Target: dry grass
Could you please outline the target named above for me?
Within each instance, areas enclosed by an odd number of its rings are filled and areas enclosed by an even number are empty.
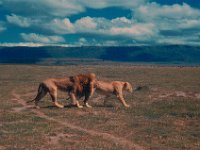
[[[182,68],[172,67],[140,67],[128,65],[80,66],[82,65],[72,66],[45,66],[11,65],[0,65],[0,98],[1,102],[0,109],[0,149],[53,149],[110,149],[169,149],[200,149],[200,80],[200,68],[194,68],[186,67]],[[103,99],[96,94],[90,101],[90,105],[94,105],[92,109],[85,108],[81,109],[72,107],[68,107],[69,102],[64,100],[67,95],[64,93],[59,92],[59,102],[68,106],[64,109],[60,109],[53,107],[49,97],[47,95],[40,104],[41,110],[35,110],[22,104],[19,100],[27,101],[35,97],[37,89],[38,83],[42,80],[49,77],[66,77],[80,73],[85,73],[92,72],[96,73],[99,79],[108,80],[121,80],[128,81],[141,88],[132,94],[125,96],[126,100],[132,107],[128,109],[124,108],[114,97],[108,98],[106,106],[103,106]],[[14,95],[13,92],[19,96]]]

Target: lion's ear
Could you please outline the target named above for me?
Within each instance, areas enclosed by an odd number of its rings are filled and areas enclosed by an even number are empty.
[[[128,82],[125,82],[124,85],[124,87],[127,87],[128,86]]]
[[[131,86],[131,84],[129,82],[125,82],[124,85],[125,88],[127,88]]]

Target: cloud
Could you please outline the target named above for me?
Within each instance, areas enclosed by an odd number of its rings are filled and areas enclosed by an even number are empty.
[[[20,42],[18,43],[0,43],[0,46],[11,47],[21,46],[30,47],[34,47],[49,46],[54,46],[69,47],[73,45],[63,44],[58,44],[44,43],[40,43],[26,42]]]
[[[84,33],[97,34],[107,36],[114,36],[121,37],[121,36],[132,39],[139,40],[148,40],[156,35],[158,31],[157,30],[153,23],[141,23],[135,22],[132,20],[128,19],[125,17],[121,17],[110,20],[103,18],[97,18],[85,17],[76,21],[74,25],[75,28],[77,33]]]
[[[0,46],[10,47],[21,46],[35,47],[39,47],[44,45],[40,43],[32,43],[24,42],[26,43],[22,42],[18,42],[20,43],[0,43]]]
[[[156,30],[154,24],[149,23],[147,24],[134,24],[130,27],[113,27],[110,29],[110,33],[113,35],[129,36],[130,37],[136,40],[142,40],[144,41],[151,38],[152,37],[156,34]]]
[[[135,13],[134,17],[139,20],[147,22],[145,21],[148,21],[158,19],[176,19],[191,18],[195,18],[200,17],[200,11],[197,9],[192,8],[192,7],[185,3],[181,4],[183,5],[178,4],[170,5],[161,5],[154,2],[153,3],[149,3],[145,5],[141,5],[141,6],[133,12]]]
[[[81,0],[76,1],[80,3],[84,6],[89,8],[100,9],[110,7],[118,7],[129,8],[133,8],[144,3],[147,0],[122,0],[124,1],[120,0],[83,0],[85,1]]]
[[[123,26],[127,24],[131,24],[132,23],[131,20],[130,20],[125,17],[119,17],[114,19],[111,20],[111,21],[113,24],[117,24],[119,26]]]
[[[200,29],[200,18],[198,19],[182,19],[182,20],[178,22],[180,22],[177,26],[179,27],[177,28],[184,29],[189,29],[196,28]]]
[[[160,36],[158,40],[157,38],[157,44],[172,44],[187,45],[185,44],[190,45],[200,45],[200,38],[197,36],[190,35],[188,36],[182,36],[178,35],[176,36]]]
[[[170,5],[161,5],[154,2],[153,3],[149,3],[145,5],[143,5],[134,10],[133,14],[133,19],[139,22],[152,22],[157,25],[157,29],[158,28],[161,30],[178,30],[184,28],[191,28],[197,25],[200,19],[200,10],[198,9],[193,8],[187,4],[183,3],[182,5],[178,4]]]
[[[76,45],[82,45],[80,46],[84,45],[88,45],[89,44],[87,40],[85,38],[81,37]]]
[[[95,20],[93,18],[89,17],[84,17],[80,19],[75,22],[75,26],[77,31],[80,32],[91,32],[95,30],[97,26],[97,24]]]
[[[184,44],[191,43],[195,43],[200,40],[199,39],[198,35],[195,33],[200,33],[200,10],[198,9],[193,8],[187,4],[185,3],[181,4],[165,5],[161,5],[154,2],[152,3],[147,3],[146,5],[142,5],[139,7],[133,10],[133,16],[132,20],[136,22],[140,22],[142,24],[149,23],[153,23],[157,31],[157,35],[154,38],[154,42],[155,40],[157,44],[164,43],[175,44],[175,43],[179,44],[186,43]]]
[[[43,28],[47,28],[53,32],[57,34],[63,34],[74,33],[75,31],[74,26],[70,21],[68,18],[63,18],[65,19],[54,19],[48,23],[44,23],[42,26]]]
[[[6,15],[6,18],[8,22],[19,26],[22,27],[29,27],[30,26],[32,21],[31,20],[30,18],[27,18],[13,14],[11,15]]]
[[[192,7],[186,3],[169,5],[163,5],[147,0],[79,0],[44,0],[40,1],[30,0],[0,0],[1,4],[0,5],[10,13],[6,15],[6,21],[11,24],[13,24],[22,28],[28,28],[27,32],[35,32],[33,33],[22,33],[21,38],[26,41],[35,43],[39,42],[44,43],[61,43],[66,41],[63,37],[69,38],[73,36],[72,40],[74,40],[83,44],[111,43],[116,44],[142,43],[146,44],[157,43],[171,43],[175,42],[180,43],[196,43],[199,41],[200,29],[200,10]],[[106,19],[106,15],[102,13],[102,17],[92,17],[87,12],[88,8],[96,9],[111,8],[116,7],[123,9],[127,9],[132,11],[132,18],[125,16],[117,17],[113,19]],[[0,32],[6,30],[5,24],[0,25]],[[74,20],[70,19],[73,14],[80,14],[75,17],[81,17]],[[81,13],[86,11],[85,15],[83,17]]]
[[[31,0],[2,0],[3,2],[3,7],[9,10],[12,10],[12,12],[20,15],[35,16],[39,16],[43,17],[44,16],[65,17],[69,16],[83,12],[88,8],[99,9],[110,7],[119,7],[131,9],[144,3],[146,0],[95,0],[56,0],[58,1],[52,0],[43,0],[39,1]]]
[[[47,28],[55,33],[60,34],[70,34],[68,33],[77,34],[89,34],[94,36],[94,37],[99,35],[104,36],[122,38],[122,37],[129,38],[129,39],[141,41],[142,40],[146,41],[151,39],[155,36],[156,36],[158,32],[154,24],[152,23],[139,23],[132,20],[128,19],[125,17],[120,17],[110,20],[101,17],[97,18],[95,17],[93,18],[88,16],[78,19],[75,23],[71,23],[69,19],[66,18],[62,20],[57,19],[50,22],[43,26],[43,28]]]
[[[52,16],[68,16],[82,12],[86,9],[83,9],[85,8],[75,1],[67,0],[57,0],[59,1],[51,0],[44,0],[40,1],[30,0],[27,1],[23,0],[3,0],[3,7],[9,10],[12,10],[12,12],[20,15],[35,16],[42,17],[47,16],[45,17]]]
[[[20,34],[23,39],[28,42],[39,43],[61,43],[65,42],[65,39],[63,37],[59,36],[46,36],[38,34],[32,33],[28,34],[22,33]]]

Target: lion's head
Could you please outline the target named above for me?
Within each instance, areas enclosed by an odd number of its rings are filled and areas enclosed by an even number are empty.
[[[125,82],[124,85],[124,89],[131,93],[133,92],[133,88],[131,84],[129,82]]]
[[[80,97],[85,96],[87,96],[92,95],[90,94],[94,92],[94,86],[96,79],[96,75],[94,73],[90,73],[88,74],[80,74],[75,76],[71,76],[70,78],[71,82],[75,83],[74,84],[74,89],[76,94]]]

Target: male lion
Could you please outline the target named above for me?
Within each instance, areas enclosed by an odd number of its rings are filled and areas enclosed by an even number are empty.
[[[70,82],[71,80],[74,84],[73,92],[76,94],[74,95],[71,95],[70,99],[75,100],[75,95],[80,99],[81,97],[85,96],[84,103],[87,106],[85,107],[90,107],[91,109],[91,107],[88,103],[89,98],[93,95],[95,90],[96,76],[94,73],[90,73],[89,75],[80,74],[76,76],[70,77]]]
[[[92,73],[84,75],[82,74],[76,76],[72,76],[68,78],[49,78],[43,81],[39,84],[37,96],[33,100],[26,102],[28,103],[34,101],[35,101],[35,104],[36,108],[39,108],[38,105],[39,100],[43,98],[47,93],[49,93],[54,104],[56,106],[60,108],[63,108],[64,106],[58,103],[57,100],[57,90],[68,92],[68,94],[72,101],[73,105],[75,105],[79,108],[81,108],[84,106],[81,106],[77,100],[76,96],[79,98],[83,96],[85,96],[85,98],[84,102],[87,107],[91,107],[90,106],[87,102],[90,96],[92,96],[94,92],[94,84],[96,80],[96,75],[93,73]]]
[[[117,97],[120,101],[125,107],[130,107],[130,105],[128,105],[125,101],[124,97],[123,96],[123,90],[127,90],[128,92],[132,93],[133,91],[132,85],[128,82],[116,81],[108,82],[100,81],[96,81],[95,87],[97,92],[101,94],[107,95],[105,96],[108,97],[112,94],[116,95]],[[105,100],[104,103],[105,105]]]

